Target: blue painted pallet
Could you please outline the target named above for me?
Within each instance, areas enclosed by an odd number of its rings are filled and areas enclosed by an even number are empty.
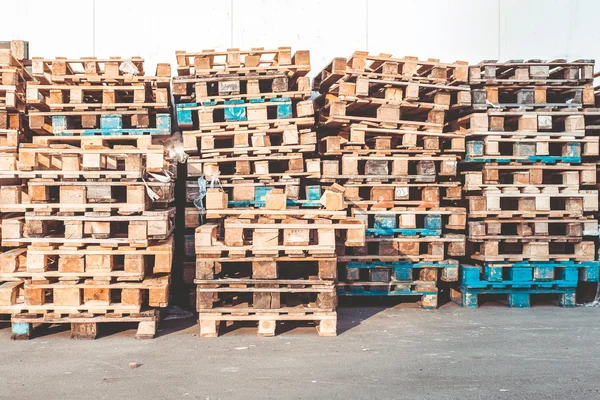
[[[394,261],[392,262],[376,261],[368,262],[354,261],[348,262],[345,267],[346,273],[346,279],[353,281],[360,280],[360,270],[368,270],[380,281],[392,280],[393,281],[402,281],[406,282],[413,279],[413,273],[414,269],[431,268],[443,269],[443,281],[454,281],[458,280],[458,263],[455,261],[449,261],[425,262]],[[376,274],[379,269],[380,274]]]
[[[116,114],[105,114],[100,116],[100,128],[91,129],[75,130],[68,129],[66,116],[52,116],[52,131],[55,136],[74,136],[75,132],[82,136],[105,135],[103,136],[132,135],[141,135],[145,134],[158,135],[170,135],[172,131],[171,118],[170,114],[156,114],[156,128],[123,128],[123,122],[122,115]]]
[[[578,281],[598,282],[599,268],[599,261],[588,261],[576,262],[572,261],[556,262],[533,262],[523,261],[514,263],[484,263],[483,267],[466,265],[461,265],[461,285],[470,288],[503,288],[507,287],[520,288],[528,288],[535,284],[541,287],[577,287]]]
[[[366,228],[366,234],[372,236],[391,236],[395,234],[399,234],[403,236],[415,236],[419,235],[426,236],[440,236],[442,233],[442,218],[441,214],[429,214],[424,217],[424,228],[397,228],[397,215],[374,215],[374,221],[373,228]]]
[[[495,158],[465,157],[461,162],[470,163],[504,163],[519,162],[523,163],[532,162],[540,162],[545,164],[566,163],[581,163],[581,157],[559,156],[526,156],[528,157],[512,158]]]
[[[292,105],[291,98],[287,97],[278,98],[265,99],[259,98],[255,99],[251,99],[247,102],[243,100],[227,100],[223,103],[228,106],[224,108],[224,118],[226,122],[247,121],[247,107],[252,105],[263,104],[276,107],[277,119],[281,119],[292,118]],[[193,122],[192,111],[198,107],[206,107],[215,106],[219,103],[216,101],[207,101],[202,103],[181,103],[176,106],[177,119],[180,126],[193,126]]]
[[[307,200],[299,200],[287,199],[286,206],[298,206],[306,208],[315,207],[319,207],[323,206],[320,202],[321,194],[321,187],[318,185],[311,185],[306,187]],[[274,188],[271,186],[255,187],[255,200],[239,201],[228,201],[228,205],[231,207],[248,207],[252,206],[257,207],[266,207],[266,195]]]
[[[484,163],[495,162],[499,163],[522,162],[539,162],[547,164],[554,164],[558,162],[571,163],[581,163],[581,143],[577,142],[567,142],[562,149],[562,155],[558,156],[544,155],[536,155],[536,142],[527,142],[525,138],[518,141],[514,140],[518,145],[513,156],[505,156],[509,158],[502,158],[502,156],[491,158],[486,158],[484,141],[471,141],[467,142],[464,162]]]
[[[508,306],[515,308],[527,308],[531,307],[531,295],[558,295],[558,304],[563,307],[574,307],[576,303],[576,288],[570,288],[555,289],[547,288],[515,289],[474,289],[466,288],[461,286],[459,290],[451,289],[451,300],[465,308],[477,308],[479,304],[479,296],[506,295],[508,300]]]

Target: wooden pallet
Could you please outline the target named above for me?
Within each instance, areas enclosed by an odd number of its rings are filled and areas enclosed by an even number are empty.
[[[524,260],[537,261],[561,260],[592,261],[596,258],[596,247],[594,241],[579,241],[574,243],[564,242],[532,241],[510,242],[495,240],[487,240],[481,243],[472,243],[476,250],[472,252],[471,257],[474,260],[490,262],[499,261],[520,261]]]
[[[416,285],[417,289],[422,286],[424,290],[434,285],[440,279],[445,282],[453,282],[458,281],[459,275],[459,265],[457,260],[445,260],[438,262],[420,262],[416,263],[403,261],[390,262],[380,261],[365,262],[363,261],[346,262],[340,264],[340,271],[341,281],[348,285],[353,284],[360,286],[360,283],[368,282],[367,286],[376,286],[379,284],[384,284],[391,283],[395,285],[408,284],[405,289]],[[338,284],[338,288],[343,285]]]
[[[442,230],[448,229],[461,231],[465,229],[466,223],[466,209],[457,207],[437,207],[426,209],[415,207],[395,207],[385,210],[366,210],[358,208],[352,208],[351,213],[352,217],[365,221],[367,228],[367,236],[438,236],[442,234]]]
[[[207,181],[220,180],[224,183],[234,179],[275,179],[285,177],[318,177],[320,173],[320,160],[316,159],[304,159],[303,154],[275,154],[255,156],[246,156],[215,158],[207,159],[196,157],[189,157],[187,163],[188,177],[195,177],[204,176]]]
[[[0,280],[12,281],[28,278],[35,280],[41,280],[53,278],[90,278],[102,280],[113,278],[120,280],[142,280],[146,271],[152,271],[153,274],[170,273],[173,259],[173,236],[144,248],[127,246],[107,247],[96,245],[87,245],[80,247],[61,245],[41,246],[31,245],[26,248],[22,247],[0,253]]]
[[[21,61],[16,59],[9,49],[1,49],[0,56],[0,109],[10,111],[25,112],[25,93],[26,83],[33,79]]]
[[[469,84],[474,85],[529,85],[533,84],[554,85],[579,85],[592,83],[594,72],[594,60],[576,60],[569,62],[563,59],[547,60],[535,59],[531,60],[510,60],[502,63],[495,60],[485,60],[475,65],[469,67]]]
[[[385,237],[369,237],[365,239],[365,245],[351,247],[338,243],[337,250],[338,262],[361,261],[367,261],[376,260],[388,262],[397,261],[408,261],[412,262],[431,261],[442,261],[450,258],[463,256],[466,254],[465,243],[465,235],[459,234],[444,234],[440,236],[412,237],[395,237],[389,236]]]
[[[412,296],[417,298],[417,301],[423,309],[436,309],[438,305],[438,289],[435,282],[400,282],[392,281],[387,283],[377,282],[341,282],[337,284],[337,293],[339,297],[358,296],[362,297],[373,296],[381,297],[386,296]]]
[[[322,137],[318,142],[319,154],[328,156],[348,154],[365,155],[375,154],[382,155],[415,154],[461,153],[465,152],[465,135],[454,133],[444,133],[425,131],[382,128],[373,128],[363,124],[351,124],[334,135]]]
[[[487,219],[480,221],[468,221],[468,240],[478,242],[492,240],[515,241],[541,240],[554,241],[565,241],[572,242],[581,241],[584,236],[598,236],[598,221],[589,217],[579,218],[562,218],[558,219],[540,218],[530,219],[517,217],[509,219]]]
[[[81,282],[76,279],[69,281],[64,280],[56,282],[45,280],[21,282],[23,286],[23,303],[19,297],[14,304],[0,306],[0,313],[9,313],[13,314],[25,311],[31,313],[45,313],[50,312],[73,313],[85,311],[97,314],[103,314],[111,311],[118,312],[140,312],[145,304],[151,307],[166,307],[168,302],[170,279],[170,275],[159,275],[155,276],[148,276],[139,282],[111,282],[110,279],[104,281],[94,280],[88,280]],[[21,290],[17,285],[13,290]]]
[[[345,246],[364,246],[365,234],[364,222],[349,218],[334,223],[329,219],[304,220],[300,219],[286,219],[280,222],[259,219],[255,222],[247,219],[227,218],[222,224],[208,223],[196,228],[195,235],[195,242],[196,254],[208,258],[219,258],[225,256],[243,258],[249,253],[255,256],[270,256],[289,255],[298,256],[307,255],[331,257],[335,252],[335,231],[343,230],[347,232]],[[223,230],[222,241],[218,239],[218,231]]]
[[[561,188],[571,187],[576,189],[580,186],[596,185],[596,165],[592,163],[585,163],[577,165],[559,163],[555,164],[533,163],[522,163],[512,162],[508,164],[487,163],[481,167],[480,171],[463,171],[464,181],[464,190],[469,191],[482,190],[488,187],[501,186],[525,187],[530,185],[538,187],[555,186]]]
[[[209,158],[223,156],[261,155],[277,153],[314,152],[316,147],[316,133],[310,128],[299,129],[296,124],[260,128],[212,131],[210,132],[183,132],[184,150],[189,154],[198,154],[202,157]]]
[[[286,72],[274,72],[263,74],[249,73],[245,75],[228,74],[224,75],[215,75],[207,77],[177,76],[173,78],[173,93],[176,103],[186,103],[195,101],[202,102],[206,100],[210,101],[230,99],[239,96],[250,98],[265,96],[289,95],[295,92],[300,92],[303,96],[310,97],[310,79],[305,76],[291,80]]]
[[[454,85],[468,82],[468,64],[462,61],[458,61],[452,64],[446,63],[440,63],[438,59],[419,60],[415,57],[408,56],[401,58],[395,58],[388,54],[371,55],[363,51],[356,51],[348,58],[335,58],[313,79],[313,90],[324,93],[333,85],[344,79],[347,75],[356,74],[370,78],[377,79],[397,80],[419,83],[432,83]]]
[[[249,50],[242,50],[235,48],[228,49],[224,51],[206,50],[199,52],[176,51],[177,66],[178,76],[211,76],[217,74],[245,75],[250,73],[259,74],[265,74],[271,72],[283,73],[294,78],[306,75],[310,70],[310,54],[308,50],[298,50],[292,55],[291,47],[280,47],[273,50],[266,50],[262,48],[253,48]]]
[[[103,325],[110,323],[137,323],[136,339],[151,339],[155,337],[160,319],[159,310],[152,310],[135,313],[109,313],[96,315],[91,313],[73,313],[69,314],[59,313],[48,313],[44,314],[34,313],[21,313],[13,315],[11,319],[12,327],[11,339],[16,340],[28,340],[41,330],[34,325],[53,325],[70,324],[72,339],[96,339],[99,328],[98,324]]]
[[[553,86],[536,86],[526,87],[518,85],[505,86],[501,85],[499,86],[487,86],[483,89],[472,89],[472,104],[474,110],[487,110],[491,108],[517,108],[528,109],[545,108],[579,110],[586,106],[595,106],[594,90],[593,87]]]
[[[28,212],[24,217],[5,218],[2,222],[2,246],[19,245],[26,243],[59,244],[69,244],[77,247],[83,244],[92,244],[109,245],[126,243],[133,247],[146,247],[154,240],[165,240],[173,233],[175,226],[175,206],[163,210],[142,211],[141,215],[129,216],[113,215],[109,212],[86,212],[82,215],[77,215],[73,212],[45,213]]]
[[[228,307],[235,308],[241,304],[250,309],[258,310],[271,309],[276,310],[280,308],[282,304],[301,304],[309,308],[316,308],[321,310],[334,311],[337,304],[337,300],[335,292],[335,286],[334,281],[314,279],[254,279],[230,278],[230,279],[196,280],[197,288],[196,293],[197,311],[201,313],[211,309]]]
[[[375,181],[401,180],[408,182],[435,182],[444,178],[457,176],[458,159],[456,155],[419,155],[415,156],[399,155],[390,156],[380,155],[364,155],[344,154],[340,160],[323,160],[321,179],[338,181],[350,179],[354,180],[361,179]]]
[[[217,309],[213,312],[205,312],[199,313],[200,337],[217,337],[219,332],[219,326],[221,322],[226,321],[230,322],[243,321],[254,321],[258,322],[258,336],[275,336],[277,321],[314,321],[319,336],[336,336],[337,314],[335,311],[319,311],[298,307],[290,307],[277,310],[261,310],[261,311],[245,309]]]
[[[76,111],[93,110],[141,109],[146,108],[156,110],[169,111],[169,93],[168,88],[153,88],[143,84],[109,86],[105,85],[65,85],[53,84],[47,85],[30,82],[27,86],[26,98],[27,106],[43,111],[65,111],[72,110]]]
[[[580,216],[584,213],[598,211],[598,192],[594,190],[579,190],[568,187],[563,189],[549,186],[539,188],[529,185],[522,188],[514,187],[488,187],[483,190],[481,196],[467,196],[469,203],[469,216],[473,218],[497,215],[503,218],[515,216],[537,216],[546,215],[550,217],[569,216]]]
[[[171,125],[171,119],[169,114],[164,112],[157,112],[153,109],[146,108],[129,110],[120,108],[116,110],[83,110],[79,109],[68,111],[39,111],[33,109],[29,111],[29,128],[40,135],[75,136],[87,136],[101,134],[103,138],[117,136],[121,133],[127,133],[130,138],[124,138],[131,141],[135,140],[137,135],[142,135],[146,133],[157,133],[163,131],[170,131]]]
[[[84,57],[77,59],[72,59],[61,57],[49,59],[34,57],[31,62],[32,66],[31,71],[36,80],[43,84],[79,84],[83,83],[94,84],[119,84],[124,85],[146,83],[168,88],[171,80],[171,66],[167,63],[161,63],[157,64],[155,76],[145,76],[143,65],[144,60],[139,57],[124,58],[118,57],[103,58],[89,57]]]
[[[195,262],[195,280],[206,280],[248,276],[254,279],[295,279],[299,277],[315,277],[326,280],[335,280],[337,276],[337,261],[335,257],[324,258],[320,257],[296,257],[292,256],[276,257],[257,257],[244,258],[198,258]]]

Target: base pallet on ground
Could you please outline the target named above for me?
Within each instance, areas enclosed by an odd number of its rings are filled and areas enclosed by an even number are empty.
[[[155,337],[160,319],[159,309],[134,313],[108,313],[104,314],[82,313],[67,314],[63,313],[48,313],[44,314],[34,313],[20,313],[12,315],[11,319],[12,327],[11,339],[16,340],[26,340],[31,338],[35,333],[40,331],[41,327],[35,325],[54,325],[69,324],[71,329],[71,338],[76,339],[96,339],[99,330],[99,326],[109,323],[133,323],[137,324],[136,339],[150,339]]]
[[[451,288],[451,299],[462,307],[469,308],[477,308],[479,304],[480,296],[491,297],[501,297],[508,300],[508,306],[515,308],[527,308],[531,307],[531,297],[546,296],[558,297],[558,305],[565,307],[574,307],[576,303],[576,288],[559,288],[555,289],[549,288],[538,288],[533,286],[529,289],[472,289],[461,287],[457,290]]]
[[[420,297],[420,304],[423,309],[435,309],[438,305],[438,289],[435,282],[412,282],[392,281],[387,283],[379,282],[339,282],[337,285],[337,296],[411,296]]]
[[[216,309],[212,312],[203,311],[199,313],[200,337],[217,337],[219,332],[219,326],[221,322],[253,321],[258,323],[258,336],[274,336],[277,324],[277,321],[307,321],[314,322],[319,336],[336,336],[337,318],[337,313],[334,311],[316,311],[305,308],[297,307],[289,307],[276,310],[268,310],[228,309]]]

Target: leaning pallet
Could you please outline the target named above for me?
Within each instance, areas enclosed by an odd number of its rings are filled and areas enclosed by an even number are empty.
[[[13,182],[0,188],[0,211],[12,214],[2,219],[1,245],[14,248],[1,256],[0,277],[10,283],[10,292],[0,305],[0,313],[12,315],[13,339],[31,338],[36,324],[70,324],[73,338],[96,338],[99,326],[109,322],[125,322],[138,323],[138,338],[150,338],[155,335],[161,309],[168,305],[173,249],[173,233],[175,228],[174,183],[175,167],[163,142],[171,133],[170,102],[169,96],[170,68],[169,64],[158,64],[156,76],[145,76],[141,57],[126,59],[113,57],[106,59],[89,58],[73,59],[59,58],[51,59],[33,58],[31,72],[34,79],[27,85],[25,101],[28,108],[29,128],[34,134],[30,143],[21,143],[17,152],[11,154],[1,176]]]
[[[585,282],[598,282],[598,268],[596,241],[598,234],[598,192],[596,188],[596,164],[600,153],[596,124],[598,112],[595,108],[592,83],[594,62],[590,60],[567,61],[563,60],[512,60],[503,64],[490,59],[470,68],[469,80],[472,86],[473,108],[459,111],[450,126],[467,135],[466,154],[463,164],[464,189],[468,203],[468,252],[472,265],[461,265],[460,287],[452,292],[453,300],[465,307],[475,307],[490,297],[506,299],[510,307],[528,307],[540,297],[552,297],[563,307],[575,306],[577,289]]]
[[[396,58],[387,54],[373,55],[357,51],[348,58],[336,58],[317,75],[312,88],[321,94],[315,101],[317,111],[319,152],[322,159],[320,182],[327,188],[343,192],[344,207],[350,216],[364,222],[366,239],[363,246],[350,247],[341,242],[337,248],[339,265],[337,291],[339,296],[413,296],[425,308],[437,308],[438,281],[452,282],[458,280],[458,261],[453,258],[465,255],[465,238],[466,210],[456,205],[463,198],[457,167],[459,158],[465,150],[465,134],[448,130],[445,126],[447,112],[471,106],[471,93],[467,85],[468,67],[466,62],[442,63],[434,59],[423,61],[413,57]]]

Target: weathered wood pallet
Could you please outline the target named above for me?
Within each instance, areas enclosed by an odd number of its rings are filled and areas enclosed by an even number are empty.
[[[155,110],[169,111],[169,93],[168,88],[155,88],[142,84],[137,84],[125,86],[121,85],[110,86],[106,85],[64,85],[55,84],[47,85],[35,83],[28,83],[26,100],[28,106],[43,111],[63,111],[72,110],[79,111],[100,109],[105,110],[128,109],[138,109],[149,108]]]
[[[411,82],[403,80],[387,79],[382,76],[373,76],[351,73],[343,76],[325,92],[322,92],[322,96],[326,94],[329,98],[345,101],[365,101],[383,104],[389,103],[401,106],[407,110],[413,107],[426,108],[432,108],[448,110],[452,104],[453,108],[471,105],[471,95],[469,86],[457,86]]]
[[[520,261],[524,260],[537,261],[564,260],[587,261],[593,261],[596,256],[596,247],[594,241],[562,242],[535,241],[509,242],[489,239],[481,243],[470,243],[475,248],[470,257],[474,260],[490,262],[501,261]]]
[[[507,299],[508,306],[512,308],[530,308],[532,303],[531,299],[532,295],[534,298],[552,296],[556,298],[559,306],[566,307],[574,307],[576,303],[576,288],[539,288],[533,286],[529,289],[514,289],[510,288],[504,289],[470,289],[461,287],[457,290],[451,288],[451,300],[465,308],[478,308],[481,296],[490,297],[501,297]]]
[[[439,155],[418,155],[414,156],[404,155],[387,156],[383,155],[364,155],[344,154],[340,160],[323,160],[321,179],[338,181],[362,179],[374,181],[402,180],[408,182],[435,182],[441,179],[457,176],[458,159],[456,155],[449,154]]]
[[[150,132],[171,131],[171,121],[170,114],[146,108],[131,110],[125,110],[120,108],[116,110],[86,110],[58,111],[45,111],[29,110],[29,128],[40,135],[75,136],[92,136],[99,133],[104,136],[119,136],[119,133],[127,132],[130,141],[136,140],[135,135],[141,135],[146,131]]]
[[[166,307],[168,303],[170,280],[170,275],[159,275],[155,276],[148,276],[139,282],[111,282],[110,279],[104,281],[94,280],[86,280],[81,283],[77,280],[52,282],[48,279],[44,280],[23,282],[23,302],[0,306],[0,312],[13,314],[25,311],[32,313],[42,313],[51,312],[74,313],[81,311],[85,311],[93,313],[120,312],[140,312],[146,304],[151,307]]]
[[[271,128],[267,125],[263,128],[242,129],[205,132],[183,132],[184,150],[189,154],[198,154],[202,157],[234,156],[247,155],[261,155],[275,153],[310,152],[314,152],[316,147],[316,132],[310,128],[299,129],[294,123],[287,125],[281,125]]]
[[[515,263],[501,262],[486,263],[482,266],[461,265],[461,286],[472,289],[498,288],[502,289],[513,288],[529,288],[533,285],[540,287],[557,287],[572,288],[577,287],[579,280],[589,282],[597,282],[599,275],[599,261],[583,261],[579,262],[569,261],[547,262],[533,262],[524,261]]]
[[[487,86],[483,89],[472,89],[472,101],[473,109],[478,110],[487,110],[491,108],[515,108],[528,109],[543,108],[579,110],[586,106],[595,106],[594,90],[593,87],[553,86],[538,86],[524,87],[519,85],[509,86],[499,85],[501,86]]]
[[[169,63],[161,63],[157,64],[155,76],[146,76],[143,66],[144,60],[139,57],[124,58],[118,57],[111,57],[107,59],[92,57],[84,57],[77,59],[71,59],[63,57],[48,59],[33,56],[31,72],[34,78],[43,84],[79,84],[83,83],[94,84],[114,84],[127,85],[145,83],[150,83],[156,86],[169,88],[171,78],[171,67]]]
[[[575,60],[569,63],[566,59],[548,60],[535,59],[531,60],[509,60],[505,62],[499,62],[495,60],[485,60],[469,67],[469,83],[473,85],[522,85],[526,84],[561,85],[579,85],[592,83],[594,72],[594,60]]]
[[[427,209],[416,207],[396,207],[385,210],[365,210],[357,208],[352,208],[351,213],[352,217],[365,221],[367,227],[366,234],[369,236],[440,236],[445,229],[456,230],[464,230],[466,223],[466,209],[455,207],[438,207]]]
[[[47,147],[36,144],[20,144],[17,165],[18,171],[59,171],[63,174],[67,175],[69,171],[75,171],[76,177],[82,171],[116,171],[137,172],[141,178],[145,175],[144,171],[159,173],[169,169],[169,160],[165,159],[168,155],[163,145],[148,145],[144,148],[138,148],[132,145],[116,144],[111,146],[91,145],[86,141],[70,144],[51,144]]]
[[[363,261],[352,261],[340,264],[340,280],[347,284],[368,282],[375,286],[379,283],[408,284],[407,289],[414,285],[422,287],[429,287],[437,282],[438,278],[445,282],[453,282],[458,281],[459,275],[459,265],[457,260],[445,260],[437,262],[418,262],[396,261],[392,262],[378,261],[367,262]]]
[[[340,155],[349,153],[360,155],[378,154],[383,155],[410,154],[465,153],[465,134],[445,133],[426,131],[378,128],[374,128],[361,124],[351,124],[346,128],[332,135],[323,137],[318,142],[320,155]]]
[[[200,102],[207,101],[220,101],[241,96],[247,98],[277,96],[283,95],[288,96],[294,93],[300,93],[308,98],[310,94],[310,81],[308,77],[301,77],[291,80],[286,72],[271,71],[264,74],[249,73],[244,75],[229,74],[204,77],[180,76],[173,78],[173,95],[177,103],[186,103],[196,101]]]
[[[288,177],[318,177],[320,174],[320,159],[305,159],[302,153],[297,154],[276,154],[252,156],[227,157],[206,159],[198,157],[189,157],[187,163],[188,177],[195,177],[204,176],[208,182],[215,180],[226,180],[223,183],[233,179],[274,179]]]
[[[259,255],[276,257],[281,254],[299,256],[306,255],[331,257],[335,252],[336,230],[347,231],[345,246],[362,246],[365,242],[365,227],[363,222],[352,218],[347,218],[335,223],[330,219],[305,220],[288,218],[280,222],[259,219],[255,222],[247,219],[227,218],[222,224],[208,223],[196,228],[195,235],[195,242],[196,254],[201,255],[206,258],[220,258],[224,253],[231,257],[246,257],[248,252],[255,256]],[[222,241],[217,238],[220,228],[223,232]]]
[[[151,339],[155,337],[160,319],[160,315],[159,310],[151,310],[131,313],[116,313],[96,314],[83,312],[67,314],[58,312],[42,314],[36,313],[24,313],[14,314],[11,319],[12,327],[11,339],[16,340],[27,340],[33,337],[36,333],[40,333],[40,328],[35,325],[53,325],[70,324],[71,334],[71,339],[96,339],[100,326],[110,323],[118,323],[137,324],[136,339]]]
[[[144,248],[128,246],[106,247],[95,245],[87,245],[80,247],[61,245],[39,246],[31,245],[26,248],[21,247],[0,253],[0,280],[12,281],[27,278],[38,280],[53,278],[91,278],[101,280],[113,278],[120,280],[141,280],[148,270],[153,274],[170,273],[173,259],[173,236]]]
[[[592,163],[585,163],[577,165],[558,163],[550,165],[542,163],[519,163],[513,162],[508,164],[488,163],[482,166],[480,171],[463,171],[464,181],[464,189],[468,191],[482,190],[489,186],[508,186],[523,187],[531,185],[539,188],[552,185],[561,188],[570,187],[577,188],[583,186],[596,184],[596,165]]]
[[[459,234],[444,234],[440,236],[418,237],[370,237],[365,239],[365,245],[350,247],[338,242],[337,253],[339,262],[380,260],[386,262],[397,261],[408,261],[412,262],[429,261],[442,261],[450,258],[463,256],[466,254],[465,243],[465,235]]]
[[[462,200],[462,190],[460,182],[420,183],[411,183],[394,181],[386,182],[367,180],[348,179],[343,185],[345,189],[344,194],[345,199],[350,206],[365,209],[386,209],[398,206],[417,206],[424,208],[440,207],[443,201]]]
[[[535,134],[549,138],[564,136],[570,136],[574,138],[583,138],[587,131],[596,130],[599,124],[600,110],[596,108],[590,108],[586,107],[584,111],[574,108],[556,111],[551,108],[540,108],[533,110],[519,108],[507,110],[491,108],[485,112],[471,113],[456,118],[448,122],[448,129],[457,133],[483,135],[521,135],[530,136]]]
[[[154,240],[165,240],[173,233],[175,226],[175,206],[163,210],[143,211],[140,215],[130,216],[113,215],[109,212],[86,212],[82,215],[77,215],[73,212],[45,213],[28,212],[22,217],[6,218],[2,220],[2,244],[7,246],[26,243],[63,244],[99,244],[126,243],[134,247],[146,247]]]
[[[468,221],[468,240],[477,242],[491,240],[516,241],[541,240],[552,241],[565,241],[572,242],[581,241],[584,236],[598,236],[598,221],[589,217],[581,218],[564,218],[556,219],[540,218],[530,219],[522,218],[500,219],[488,219],[481,221]]]
[[[486,163],[490,162],[503,163],[516,162],[525,163],[529,162],[549,164],[560,163],[581,163],[583,157],[596,157],[600,154],[599,137],[588,137],[577,139],[570,137],[556,137],[552,138],[544,137],[542,133],[534,133],[530,135],[515,135],[511,133],[504,136],[492,134],[486,136],[481,140],[467,140],[465,162],[481,162]]]
[[[249,50],[241,50],[237,48],[232,48],[225,51],[206,50],[199,52],[176,51],[177,66],[178,76],[211,76],[217,74],[265,74],[271,72],[285,73],[290,77],[305,76],[310,70],[310,54],[308,50],[298,50],[292,55],[291,47],[280,47],[273,50],[266,50],[262,48],[253,48]]]
[[[301,257],[288,256],[284,257],[252,257],[240,259],[236,258],[197,258],[195,264],[195,280],[205,280],[244,277],[250,277],[254,279],[292,279],[314,277],[325,280],[335,280],[337,276],[337,261],[335,257],[326,258],[320,257]]]
[[[444,127],[445,111],[441,109],[431,109],[415,108],[412,113],[398,105],[386,103],[382,104],[365,102],[350,102],[335,100],[329,101],[328,97],[320,97],[315,100],[318,111],[318,122],[321,127],[346,127],[356,123],[368,125],[377,128],[398,129],[412,131],[442,132]]]
[[[371,296],[413,296],[417,298],[422,309],[435,309],[438,305],[438,289],[435,282],[399,282],[393,281],[388,283],[378,282],[339,282],[337,285],[337,293],[339,297],[358,296],[362,297]]]
[[[408,56],[400,58],[395,58],[388,54],[371,55],[363,51],[355,51],[348,59],[340,57],[336,58],[319,73],[313,80],[313,90],[324,93],[333,85],[344,79],[347,75],[356,74],[374,79],[398,80],[419,83],[432,83],[454,85],[468,82],[468,62],[458,61],[452,64],[448,63],[440,63],[438,59],[419,60],[415,57]]]
[[[304,307],[288,307],[277,310],[266,309],[260,311],[244,308],[222,308],[214,309],[209,312],[204,311],[199,314],[200,337],[217,337],[219,332],[219,327],[221,322],[254,321],[258,322],[258,336],[274,336],[276,331],[277,321],[283,321],[287,322],[296,321],[309,321],[314,322],[319,336],[336,336],[337,314],[335,311],[313,310]]]
[[[329,280],[307,279],[293,279],[289,280],[279,279],[253,279],[234,278],[230,279],[202,280],[194,280],[197,285],[196,294],[197,305],[196,310],[201,313],[209,309],[229,307],[234,308],[240,304],[244,304],[247,308],[256,310],[271,309],[278,310],[282,304],[301,304],[309,308],[316,308],[321,310],[334,311],[337,304],[334,282]]]
[[[557,216],[582,216],[584,212],[593,212],[598,211],[598,192],[594,190],[579,190],[569,187],[561,189],[550,186],[546,186],[539,189],[534,186],[529,185],[522,188],[514,187],[491,186],[484,189],[481,196],[467,196],[469,203],[469,216],[477,218],[494,215],[498,215],[502,217],[521,216],[525,217],[529,216],[546,215],[550,217]]]
[[[30,211],[43,212],[83,212],[87,211],[102,212],[116,211],[120,215],[129,215],[149,210],[170,204],[174,199],[174,192],[175,188],[173,182],[113,181],[109,180],[89,181],[61,181],[49,179],[30,179],[26,185],[14,185],[0,186],[0,212],[26,212]],[[151,198],[148,189],[152,191]]]

